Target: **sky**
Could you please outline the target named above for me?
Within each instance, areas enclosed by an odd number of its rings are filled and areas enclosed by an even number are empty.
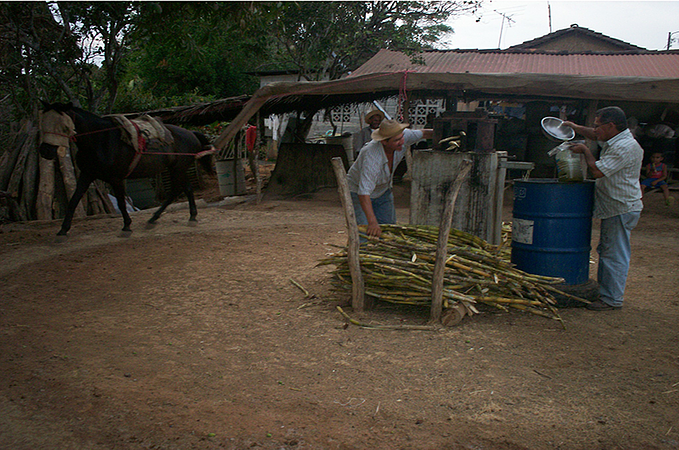
[[[449,22],[455,32],[439,43],[438,48],[453,49],[502,49],[525,42],[568,27],[574,24],[650,50],[663,50],[667,49],[668,33],[677,31],[673,36],[672,49],[679,49],[679,1],[668,1],[611,0],[597,1],[534,0],[513,1],[507,0],[484,0],[480,21],[474,16],[456,18]],[[551,32],[550,27],[549,10],[551,10]]]

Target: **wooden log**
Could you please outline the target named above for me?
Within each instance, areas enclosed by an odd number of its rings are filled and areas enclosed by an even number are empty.
[[[83,203],[87,215],[98,215],[102,213],[102,209],[101,205],[100,200],[96,192],[96,189],[92,183],[88,188],[87,192],[83,195]]]
[[[93,183],[94,186],[103,206],[104,212],[108,214],[115,214],[115,209],[108,195],[107,188],[106,190],[105,183],[101,180],[95,180]]]
[[[55,175],[54,160],[48,160],[44,158],[39,158],[39,183],[36,204],[36,215],[38,220],[53,220],[53,203],[55,187]]]
[[[466,314],[466,309],[463,304],[457,303],[450,308],[445,310],[442,315],[441,322],[444,326],[449,327],[455,326],[460,323]]]
[[[28,131],[31,125],[31,121],[26,121],[19,130],[15,139],[10,141],[9,145],[0,157],[0,190],[6,190],[10,178],[12,174],[18,158],[25,142],[28,137]]]
[[[67,148],[66,152],[58,152],[59,163],[67,195],[69,201],[75,191],[77,182],[75,174],[75,170],[71,155],[71,150]],[[86,215],[82,200],[78,204],[74,213],[74,217],[85,217]]]
[[[28,155],[31,150],[35,150],[35,146],[38,132],[38,128],[31,128],[28,132],[27,138],[23,144],[17,159],[10,178],[8,182],[6,192],[13,198],[18,199],[19,197],[21,183],[23,176]]]
[[[331,161],[337,180],[338,189],[341,202],[344,211],[348,234],[347,253],[350,272],[352,280],[352,306],[355,311],[363,311],[371,306],[366,300],[364,282],[361,271],[359,253],[359,236],[357,223],[352,201],[347,181],[343,160],[341,157],[334,157]]]
[[[37,147],[38,141],[36,132],[36,137],[31,149],[28,154],[24,171],[22,183],[22,189],[20,203],[23,210],[25,210],[28,220],[32,220],[36,219],[35,207],[35,203],[37,192],[37,183],[39,167],[39,159],[44,159],[39,157]]]
[[[440,222],[439,231],[432,283],[432,301],[430,319],[430,323],[439,323],[441,319],[442,309],[443,279],[447,255],[447,247],[454,209],[455,202],[457,198],[459,191],[472,166],[472,162],[468,160],[463,160],[460,165],[460,169],[452,185],[446,194],[443,213]]]

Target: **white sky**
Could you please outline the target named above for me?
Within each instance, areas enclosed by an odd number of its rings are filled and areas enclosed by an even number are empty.
[[[494,49],[498,47],[502,49],[543,36],[550,33],[548,4],[551,8],[551,32],[567,28],[572,24],[651,50],[665,50],[667,46],[668,33],[678,31],[673,37],[672,49],[679,49],[679,1],[653,1],[625,0],[621,1],[607,0],[602,1],[530,0],[517,1],[503,0],[484,0],[480,22],[476,22],[476,17],[462,17],[449,22],[456,32],[438,44],[438,48],[453,49]],[[511,24],[504,20],[502,14],[511,19]]]

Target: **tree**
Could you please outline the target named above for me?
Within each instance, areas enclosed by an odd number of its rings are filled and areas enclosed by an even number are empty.
[[[82,59],[73,62],[74,74],[82,70],[84,76],[78,77],[81,95],[86,98],[90,109],[110,113],[116,103],[121,75],[121,67],[126,54],[128,40],[136,27],[136,23],[145,10],[152,10],[156,4],[149,4],[130,2],[58,2],[58,10],[63,26],[78,37],[82,51]],[[95,72],[99,74],[95,77],[90,76]],[[102,102],[106,103],[100,108]]]
[[[450,2],[379,1],[363,2],[285,2],[282,14],[277,24],[271,27],[273,31],[273,43],[278,60],[282,63],[291,65],[299,70],[303,78],[308,80],[337,79],[348,71],[356,69],[382,48],[397,50],[413,55],[424,49],[428,49],[441,37],[453,29],[444,23],[452,16],[475,13],[482,2],[476,0]]]
[[[222,98],[254,91],[258,86],[258,79],[245,73],[255,68],[259,61],[266,59],[266,34],[262,28],[273,14],[267,5],[256,2],[173,2],[160,4],[160,9],[145,16],[136,34],[129,69],[135,80],[157,96],[179,97],[188,92],[198,95]],[[162,25],[163,33],[158,33],[158,27]]]
[[[74,97],[70,82],[73,75],[65,68],[69,61],[76,60],[80,57],[80,50],[77,44],[77,37],[61,26],[55,19],[47,4],[43,2],[2,2],[0,6],[0,92],[10,97],[14,108],[23,116],[35,116],[37,112],[37,99],[57,90],[65,91],[70,97]]]
[[[38,98],[68,100],[94,111],[110,112],[116,99],[120,75],[120,67],[125,55],[126,40],[135,27],[135,20],[143,9],[150,7],[145,3],[123,2],[60,2],[56,3],[38,2],[2,2],[0,6],[0,60],[2,67],[0,74],[0,90],[14,94],[14,104],[24,115],[28,115],[27,107],[32,106],[34,116]]]

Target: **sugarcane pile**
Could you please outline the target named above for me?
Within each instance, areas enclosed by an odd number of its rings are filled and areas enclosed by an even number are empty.
[[[553,293],[562,293],[553,286],[562,283],[563,279],[529,274],[514,268],[508,258],[507,245],[494,246],[475,236],[455,229],[451,229],[447,250],[448,254],[444,274],[443,305],[446,309],[458,303],[463,305],[469,315],[480,313],[476,306],[485,305],[507,312],[511,308],[532,313],[560,321]],[[366,295],[391,303],[415,305],[430,305],[432,284],[438,234],[438,228],[431,226],[391,225],[381,225],[382,235],[380,239],[371,239],[360,247],[359,255]],[[336,266],[333,275],[337,289],[351,289],[351,281],[346,248],[323,259],[320,264],[331,264]],[[504,227],[505,237],[510,232]]]

